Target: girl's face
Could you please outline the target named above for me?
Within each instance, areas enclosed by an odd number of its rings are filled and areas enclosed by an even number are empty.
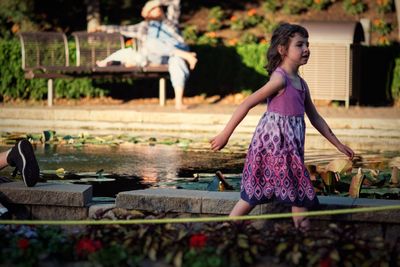
[[[289,45],[285,53],[283,54],[284,56],[283,60],[289,62],[287,63],[293,64],[297,66],[305,65],[308,61],[310,54],[308,39],[304,37],[297,33],[290,39]]]

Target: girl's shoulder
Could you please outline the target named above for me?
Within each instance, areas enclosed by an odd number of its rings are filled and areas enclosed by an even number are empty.
[[[274,80],[279,81],[281,82],[283,86],[286,86],[287,82],[287,78],[286,74],[284,70],[278,67],[278,68],[275,69],[271,75],[270,80]]]

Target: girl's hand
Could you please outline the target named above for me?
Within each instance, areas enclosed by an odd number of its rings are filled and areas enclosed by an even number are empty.
[[[228,139],[224,134],[220,133],[220,134],[214,137],[209,141],[211,145],[211,149],[214,151],[217,151],[222,149],[223,148],[224,148],[228,141]]]
[[[337,147],[340,152],[341,152],[350,158],[350,160],[352,160],[354,156],[354,151],[352,149],[345,145],[342,144]]]

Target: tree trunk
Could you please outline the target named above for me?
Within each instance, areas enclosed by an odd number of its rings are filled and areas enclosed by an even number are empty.
[[[96,29],[100,24],[100,5],[99,0],[85,0],[85,2],[87,6],[87,17],[86,15],[87,23],[87,30],[88,32],[92,32],[96,31]]]
[[[400,43],[400,0],[395,0],[395,6],[397,18],[398,36],[398,40]]]

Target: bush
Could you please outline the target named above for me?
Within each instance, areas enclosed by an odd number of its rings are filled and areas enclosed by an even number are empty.
[[[394,101],[400,104],[400,56],[396,58],[395,62],[395,66],[393,72],[393,80],[391,88],[392,97]]]
[[[0,87],[0,93],[4,98],[13,99],[32,99],[37,100],[44,99],[47,95],[47,79],[36,79],[29,80],[24,78],[24,73],[21,67],[21,53],[19,42],[15,39],[8,40],[0,39],[0,61],[0,70],[2,77]],[[106,91],[95,86],[91,79],[85,78],[76,78],[74,79],[56,79],[54,85],[56,96],[62,98],[69,98],[92,97],[100,96],[104,95]],[[71,58],[71,62],[74,62],[75,53],[73,51],[73,44],[70,44]]]

